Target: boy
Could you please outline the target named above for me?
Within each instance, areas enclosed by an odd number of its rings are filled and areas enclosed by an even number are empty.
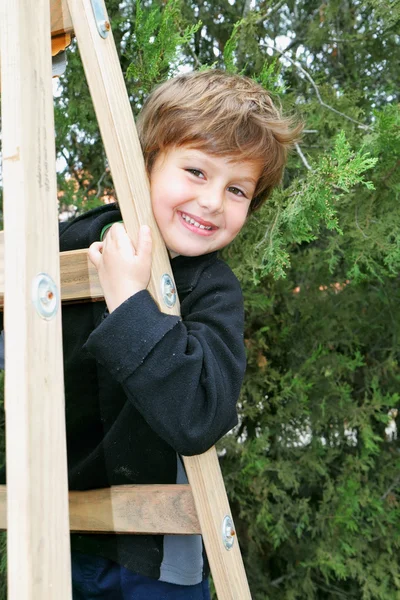
[[[243,304],[239,283],[227,265],[217,258],[217,251],[229,244],[241,230],[249,213],[260,206],[280,180],[288,151],[301,128],[292,131],[290,121],[281,117],[266,91],[249,79],[216,71],[181,75],[159,86],[149,97],[138,120],[138,129],[150,181],[153,212],[170,255],[181,306],[182,319],[161,313],[146,289],[151,271],[151,231],[142,226],[136,247],[129,240],[116,205],[105,205],[60,226],[61,251],[89,247],[89,256],[98,271],[106,302],[63,306],[63,324],[69,488],[81,490],[128,484],[186,482],[180,456],[204,453],[237,423],[236,405],[245,369],[243,338]],[[94,598],[147,600],[152,599],[208,600],[207,566],[200,536],[75,535],[71,535],[74,600]]]

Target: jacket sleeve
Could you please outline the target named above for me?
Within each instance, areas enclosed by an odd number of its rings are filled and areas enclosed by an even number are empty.
[[[91,334],[85,347],[123,386],[128,397],[156,433],[182,455],[200,454],[209,448],[237,423],[236,406],[245,369],[245,356],[243,340],[243,301],[239,284],[227,265],[221,263],[212,269],[204,271],[197,286],[181,304],[183,319],[162,313],[148,292],[144,291],[135,294],[109,315]]]

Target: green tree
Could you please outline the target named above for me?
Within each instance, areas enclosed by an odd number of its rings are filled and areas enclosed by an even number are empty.
[[[394,600],[400,597],[398,569],[400,532],[399,507],[400,464],[397,430],[399,423],[399,345],[400,187],[399,44],[400,2],[396,0],[351,0],[283,2],[216,0],[205,3],[151,0],[145,3],[106,1],[134,113],[138,111],[151,86],[183,69],[218,66],[257,78],[289,112],[297,113],[305,122],[304,138],[291,157],[282,186],[261,210],[251,217],[240,237],[224,254],[240,278],[245,296],[248,369],[239,405],[240,425],[220,442],[221,462],[234,513],[253,596],[256,600],[335,599]],[[56,102],[57,151],[65,166],[58,174],[62,209],[86,210],[106,196],[115,194],[77,50],[73,45]]]

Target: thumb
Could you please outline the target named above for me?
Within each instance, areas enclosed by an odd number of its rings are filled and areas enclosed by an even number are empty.
[[[88,250],[88,256],[93,265],[98,269],[102,256],[103,242],[93,242],[90,246]]]

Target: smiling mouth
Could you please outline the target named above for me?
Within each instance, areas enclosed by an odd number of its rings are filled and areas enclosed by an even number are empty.
[[[186,213],[179,211],[180,217],[188,227],[192,230],[198,230],[198,232],[204,234],[209,233],[218,229],[219,228],[211,223],[202,220],[198,220],[190,215]]]

